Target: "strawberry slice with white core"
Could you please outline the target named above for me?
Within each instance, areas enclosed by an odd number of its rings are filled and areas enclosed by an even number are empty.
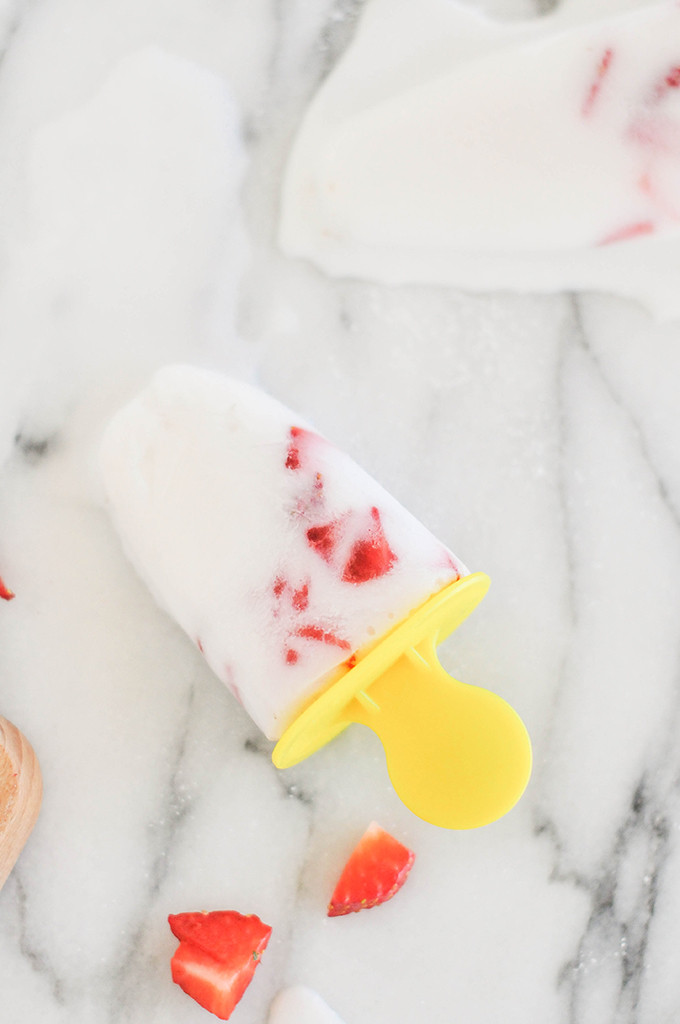
[[[193,912],[170,915],[168,920],[173,933],[181,942],[171,961],[172,980],[198,1003],[221,1019],[227,1020],[247,988],[271,935],[271,928],[254,915],[243,915],[234,911],[214,911],[209,913]]]
[[[415,854],[373,821],[355,848],[346,864],[329,903],[328,917],[340,916],[376,906],[392,898],[404,883],[414,861]]]
[[[5,584],[0,576],[0,598],[6,600],[11,600],[15,595]]]

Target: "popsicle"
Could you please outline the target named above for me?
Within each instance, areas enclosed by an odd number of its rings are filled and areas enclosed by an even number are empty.
[[[310,107],[291,154],[284,181],[280,241],[286,253],[306,257],[330,273],[390,282],[429,281],[479,290],[514,288],[532,291],[599,288],[639,297],[663,315],[680,315],[680,299],[672,270],[680,255],[680,5],[668,0],[630,9],[630,0],[561,4],[554,16],[506,26],[457,3],[428,0],[416,7],[401,0],[374,0],[366,9],[356,38]]]
[[[273,757],[279,768],[298,762],[356,720],[372,727],[384,741],[390,774],[400,796],[422,817],[441,819],[440,802],[454,809],[443,816],[461,827],[509,810],[527,783],[531,752],[523,725],[511,707],[487,690],[453,683],[436,660],[434,644],[462,620],[487,590],[488,577],[470,573],[460,560],[350,458],[276,400],[250,386],[217,373],[185,366],[161,369],[147,388],[113,417],[102,440],[101,465],[111,512],[128,556],[157,599],[195,642],[212,668],[268,738],[278,740]]]

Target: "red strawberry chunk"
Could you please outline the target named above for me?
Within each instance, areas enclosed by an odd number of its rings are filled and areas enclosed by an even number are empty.
[[[228,1019],[250,981],[250,977],[245,977],[241,974],[226,972],[223,963],[189,943],[181,943],[171,961],[172,980],[177,984],[200,1005],[221,1019]]]
[[[290,440],[287,448],[285,464],[286,468],[296,471],[304,468],[304,465],[308,459],[309,450],[313,443],[321,439],[313,432],[297,426],[291,426],[289,433]]]
[[[7,600],[11,600],[15,595],[5,584],[0,576],[0,598]]]
[[[371,522],[365,535],[355,542],[345,565],[342,576],[343,581],[357,584],[381,577],[390,571],[397,559],[389,545],[382,526],[379,510],[375,506],[371,510]]]
[[[181,942],[171,961],[172,980],[198,1003],[221,1019],[228,1019],[252,979],[254,971],[269,940],[272,930],[255,915],[244,916],[234,911],[216,911],[208,913],[185,913],[169,916],[168,921],[174,934]]]
[[[307,530],[306,535],[308,544],[325,562],[330,562],[335,552],[339,539],[339,523],[335,521],[323,524],[312,526]]]
[[[585,118],[590,114],[597,100],[602,87],[603,81],[611,65],[613,54],[612,48],[606,48],[600,57],[597,67],[596,73],[582,106],[582,113]]]
[[[328,917],[340,916],[376,906],[392,898],[404,883],[414,861],[415,854],[374,822],[368,828],[349,858],[332,895],[328,908]]]
[[[317,625],[312,624],[299,627],[295,632],[295,635],[304,638],[349,650],[352,647],[348,641],[329,630],[325,630]]]
[[[285,465],[288,469],[296,470],[300,468],[300,454],[298,446],[293,442],[291,442],[288,447]]]
[[[309,583],[307,581],[297,589],[293,591],[291,602],[293,607],[296,611],[305,611],[309,604]]]

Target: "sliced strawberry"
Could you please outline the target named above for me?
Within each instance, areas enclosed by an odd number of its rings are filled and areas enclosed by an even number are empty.
[[[234,911],[215,911],[210,913],[196,912],[169,915],[168,920],[173,933],[181,942],[171,961],[172,980],[198,1003],[221,1019],[228,1019],[252,979],[254,971],[271,936],[271,928],[263,923],[256,915],[242,915]]]
[[[210,912],[191,912],[169,915],[168,920],[172,932],[179,941],[191,942],[219,960],[230,960],[235,957],[248,957],[254,948],[260,953],[265,947],[271,934],[271,928],[264,924],[255,914],[243,915],[235,911],[214,911]]]
[[[370,521],[364,535],[358,539],[353,545],[343,571],[342,576],[343,581],[355,584],[363,583],[381,577],[390,571],[397,559],[386,538],[377,507],[372,507],[370,514]]]
[[[306,532],[306,536],[309,547],[313,549],[325,562],[330,563],[335,553],[340,537],[340,522],[337,520],[326,523],[312,526]]]
[[[15,595],[10,589],[6,587],[1,577],[0,578],[0,598],[7,600],[11,600]]]
[[[339,916],[373,907],[391,898],[403,885],[414,861],[416,855],[373,821],[366,831],[349,858],[333,893],[328,909],[328,917]]]

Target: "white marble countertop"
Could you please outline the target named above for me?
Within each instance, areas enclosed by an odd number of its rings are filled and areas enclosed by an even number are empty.
[[[284,259],[274,243],[281,169],[308,100],[351,36],[362,5],[354,0],[273,3],[262,0],[45,0],[0,4],[0,353],[0,573],[18,596],[0,608],[0,712],[27,733],[42,763],[44,807],[26,849],[0,895],[0,1018],[3,1024],[191,1024],[211,1019],[170,981],[168,912],[216,907],[258,913],[275,931],[234,1022],[264,1024],[275,993],[291,983],[311,985],[348,1024],[656,1024],[680,1020],[679,670],[680,572],[680,324],[658,324],[636,303],[601,295],[476,295],[429,287],[391,287],[327,278],[304,262]],[[499,692],[522,713],[535,743],[534,775],[520,805],[497,823],[469,833],[440,830],[414,817],[393,794],[376,737],[357,726],[298,767],[280,773],[270,763],[271,746],[212,675],[189,640],[160,612],[125,560],[104,508],[95,467],[96,444],[108,416],[160,365],[179,360],[212,366],[259,384],[305,416],[373,473],[472,568],[489,572],[493,588],[476,613],[440,650],[451,673]],[[411,878],[393,901],[375,910],[335,920],[324,916],[329,893],[351,847],[373,818],[417,852]],[[497,0],[484,8],[502,16],[537,15],[549,5]],[[139,89],[152,66],[162,67],[162,88]],[[186,59],[207,70],[186,77]]]

